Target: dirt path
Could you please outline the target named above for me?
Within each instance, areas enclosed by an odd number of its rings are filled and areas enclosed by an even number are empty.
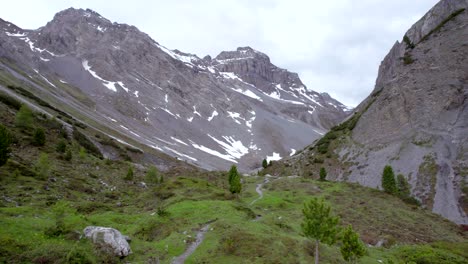
[[[193,254],[199,245],[203,242],[205,233],[209,230],[210,224],[207,224],[201,228],[197,233],[196,236],[196,240],[187,248],[183,254],[175,258],[171,263],[174,264],[183,264],[188,257],[192,254]]]
[[[259,197],[254,200],[249,204],[252,205],[259,200],[263,198],[263,194],[262,187],[270,181],[268,177],[265,177],[264,181],[261,183],[257,184],[256,191],[258,193]]]

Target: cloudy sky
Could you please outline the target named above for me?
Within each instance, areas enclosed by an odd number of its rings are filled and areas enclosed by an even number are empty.
[[[72,1],[60,0],[15,0],[3,2],[0,11],[0,17],[26,29],[34,29],[44,25],[51,20],[56,12],[69,7],[92,9],[114,22],[124,23],[134,25],[168,48],[196,54],[201,57],[208,54],[213,57],[223,50],[232,50],[240,46],[250,46],[269,55],[275,65],[298,73],[308,88],[321,92],[327,92],[345,104],[355,106],[370,93],[373,88],[379,64],[396,40],[401,40],[406,30],[433,6],[438,0],[361,0],[357,1],[347,0],[320,1],[300,0],[156,0],[150,1],[130,0],[115,0],[111,1],[87,0]]]

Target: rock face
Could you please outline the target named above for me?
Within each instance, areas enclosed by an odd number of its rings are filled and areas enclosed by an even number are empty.
[[[88,226],[83,231],[86,238],[91,239],[94,244],[96,244],[105,249],[107,249],[116,256],[123,257],[127,256],[132,253],[129,245],[127,241],[129,239],[124,236],[117,230],[112,228],[95,226]]]
[[[274,66],[266,55],[249,47],[239,48],[235,51],[224,51],[214,58],[207,56],[202,59],[195,55],[167,49],[133,26],[113,23],[91,10],[67,9],[55,15],[54,19],[45,26],[36,30],[25,30],[0,19],[0,68],[33,87],[37,94],[45,97],[55,105],[64,105],[68,113],[82,120],[91,120],[101,131],[111,131],[111,136],[123,141],[130,138],[152,148],[207,169],[226,169],[234,162],[243,172],[259,167],[261,160],[276,153],[283,157],[287,156],[295,149],[300,149],[324,133],[348,114],[346,107],[329,96],[308,90],[296,74]]]
[[[412,186],[411,193],[427,208],[457,223],[468,224],[468,195],[466,186],[468,186],[468,11],[468,1],[443,0],[433,8],[407,32],[403,42],[396,42],[381,64],[374,92],[356,108],[356,115],[360,117],[347,140],[341,140],[333,150],[342,166],[332,170],[328,177],[359,183],[370,187],[381,188],[381,177],[384,166],[390,164],[397,174],[403,174]]]

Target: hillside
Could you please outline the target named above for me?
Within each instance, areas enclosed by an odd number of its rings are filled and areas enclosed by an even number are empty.
[[[356,109],[353,116],[334,128],[314,144],[304,149],[301,154],[277,166],[275,174],[285,170],[297,175],[318,177],[319,167],[324,167],[331,172],[329,177],[333,180],[355,182],[374,188],[381,188],[382,170],[387,165],[391,165],[396,174],[401,174],[411,184],[411,195],[417,198],[423,206],[459,224],[468,224],[468,159],[467,155],[468,129],[468,52],[466,40],[468,33],[468,1],[441,1],[434,7],[406,33],[402,41],[396,43],[381,64],[374,91]]]
[[[1,196],[0,209],[0,248],[0,262],[15,263],[122,263],[119,259],[102,252],[86,239],[81,239],[83,229],[90,225],[114,227],[131,238],[130,245],[133,253],[123,260],[134,263],[171,263],[174,257],[181,255],[193,242],[200,230],[204,230],[204,239],[184,263],[310,263],[313,259],[313,246],[300,233],[302,203],[312,197],[322,197],[333,207],[333,213],[341,218],[340,226],[352,224],[368,247],[368,254],[362,259],[362,263],[414,261],[418,263],[465,263],[468,258],[466,254],[466,235],[456,225],[420,207],[406,204],[393,196],[355,184],[324,182],[284,175],[277,177],[252,175],[243,177],[243,191],[237,199],[227,191],[227,176],[225,172],[202,172],[176,160],[169,161],[175,165],[164,172],[158,171],[156,177],[148,177],[149,163],[136,163],[103,159],[85,139],[96,132],[76,127],[71,131],[58,120],[35,111],[30,127],[23,127],[18,120],[20,102],[0,91],[0,122],[14,135],[11,156],[6,164],[0,167]],[[322,261],[326,263],[342,263],[338,246],[321,246]],[[45,131],[45,146],[37,146],[36,132],[39,128]],[[122,143],[113,142],[112,147],[133,155]],[[133,177],[128,177],[128,169],[133,167]],[[93,135],[105,141],[105,134]],[[69,149],[71,154],[71,159],[66,157]]]

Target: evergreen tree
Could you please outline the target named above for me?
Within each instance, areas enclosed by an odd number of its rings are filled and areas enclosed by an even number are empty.
[[[237,167],[234,165],[232,165],[228,173],[228,180],[231,185],[231,183],[232,179],[237,175],[238,175]]]
[[[263,168],[267,168],[268,166],[268,162],[265,158],[262,162],[262,166]]]
[[[7,161],[9,157],[10,151],[11,153],[10,145],[12,140],[11,135],[7,128],[0,124],[0,166],[4,165]]]
[[[320,170],[320,179],[321,181],[325,181],[326,179],[327,173],[325,168],[323,167],[321,167]]]
[[[33,135],[33,141],[32,139],[33,145],[38,146],[44,146],[45,144],[46,139],[44,130],[41,128],[36,128]]]
[[[397,186],[398,194],[402,199],[407,198],[411,196],[411,187],[410,185],[404,176],[405,175],[399,174],[397,176]]]
[[[18,127],[27,128],[31,128],[33,123],[33,113],[31,109],[27,106],[23,104],[19,110],[16,115],[15,123]]]
[[[397,192],[397,188],[394,174],[393,170],[391,166],[388,165],[384,167],[382,178],[382,187],[384,190],[386,192],[390,194],[396,194]]]
[[[352,263],[356,263],[358,259],[362,257],[366,253],[366,249],[364,245],[360,239],[359,240],[359,235],[353,230],[351,225],[349,225],[344,231],[342,241],[342,245],[340,248],[341,253],[345,261]]]
[[[159,180],[159,184],[163,184],[164,183],[164,179],[163,175],[161,175]]]
[[[124,176],[124,180],[129,181],[133,180],[134,176],[133,168],[134,167],[130,166],[125,177]]]
[[[304,217],[303,221],[301,225],[302,231],[304,236],[310,239],[315,241],[315,263],[318,264],[319,262],[319,245],[321,242],[328,245],[332,245],[336,242],[336,238],[338,231],[338,226],[339,218],[332,215],[331,212],[331,208],[325,204],[323,200],[319,200],[318,198],[312,198],[309,202],[304,204],[303,213]]]
[[[238,194],[241,192],[242,186],[241,182],[240,181],[240,176],[235,165],[232,165],[232,166],[228,174],[229,187],[229,191],[233,194]]]

